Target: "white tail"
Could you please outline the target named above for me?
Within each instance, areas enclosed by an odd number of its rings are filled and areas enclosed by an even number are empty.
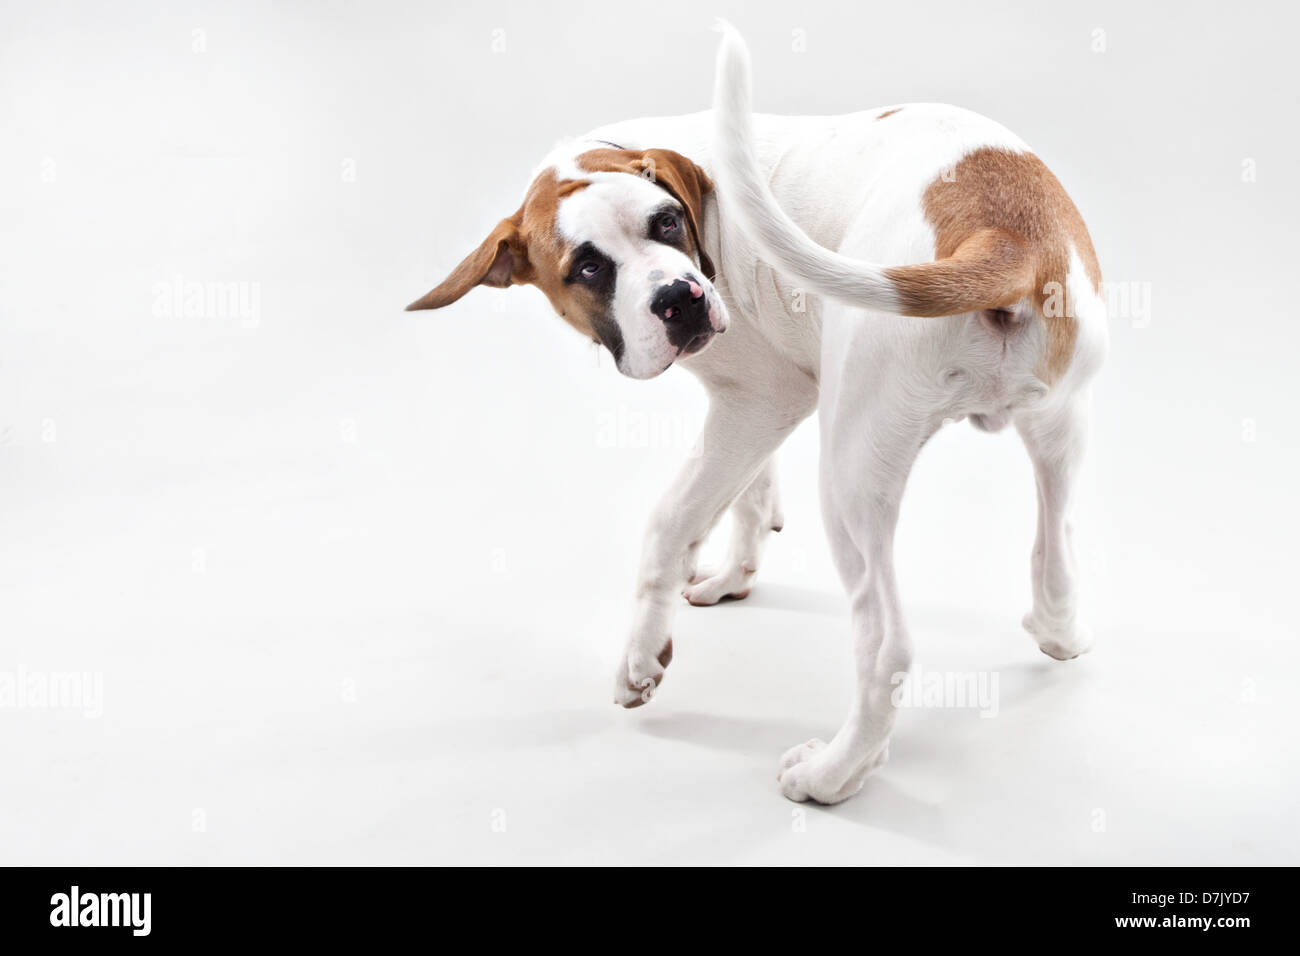
[[[1018,238],[998,229],[974,229],[947,258],[914,266],[887,267],[849,258],[817,244],[781,209],[758,168],[754,146],[748,49],[738,32],[723,20],[717,25],[723,36],[718,55],[714,103],[716,169],[715,182],[726,211],[758,245],[761,256],[779,270],[805,284],[812,292],[865,308],[913,316],[950,316],[1013,303],[1033,289],[1035,262]]]

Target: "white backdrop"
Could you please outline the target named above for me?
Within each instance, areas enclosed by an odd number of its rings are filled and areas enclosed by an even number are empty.
[[[0,827],[0,862],[49,864],[415,862],[1298,863],[1296,734],[1296,316],[1289,300],[1296,215],[1295,6],[1278,3],[661,3],[641,5],[367,3],[7,4],[0,16]],[[841,808],[797,807],[780,799],[773,776],[783,749],[839,726],[850,689],[845,609],[821,534],[815,494],[816,429],[803,427],[781,454],[787,521],[747,602],[681,613],[668,680],[654,704],[628,714],[608,702],[645,518],[702,421],[702,391],[680,370],[649,383],[624,380],[530,290],[482,291],[443,313],[402,313],[517,203],[533,166],[556,139],[615,119],[708,107],[717,13],[733,20],[751,41],[757,106],[767,112],[834,113],[908,101],[951,101],[1001,120],[1036,147],[1082,208],[1118,303],[1078,525],[1096,650],[1070,665],[1048,661],[1021,630],[1034,518],[1033,476],[1015,437],[948,428],[925,449],[910,485],[898,536],[899,580],[923,670],[997,675],[997,714],[925,707],[901,715],[887,768]]]

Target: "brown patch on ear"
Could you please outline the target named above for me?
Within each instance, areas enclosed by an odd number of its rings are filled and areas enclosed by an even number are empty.
[[[554,170],[547,169],[533,181],[519,210],[499,223],[477,249],[464,259],[440,285],[405,309],[411,311],[441,308],[456,301],[478,284],[502,288],[515,284],[536,284],[555,302],[559,290],[558,267],[564,251],[555,232],[555,216],[560,200],[587,185],[587,180],[557,181]],[[570,319],[581,331],[588,332],[585,326]],[[564,309],[557,303],[557,311],[569,318]]]
[[[703,249],[701,234],[704,197],[715,188],[710,178],[700,167],[688,158],[671,150],[662,149],[634,150],[609,148],[592,150],[579,155],[575,160],[579,168],[592,172],[623,172],[638,175],[661,187],[676,199],[685,209],[694,253],[698,256],[701,268],[711,281],[716,278],[716,272],[712,262]]]
[[[480,284],[501,288],[506,287],[519,280],[514,277],[527,270],[527,251],[519,229],[520,212],[513,217],[503,219],[482,242],[479,247],[456,266],[444,281],[424,296],[406,307],[406,312],[441,308],[458,300],[471,289]]]
[[[897,113],[900,111],[901,107],[888,110],[880,114],[876,118],[876,120],[881,120]]]

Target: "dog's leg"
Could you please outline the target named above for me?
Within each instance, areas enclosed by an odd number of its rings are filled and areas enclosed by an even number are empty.
[[[823,511],[834,558],[850,599],[857,690],[847,719],[829,744],[815,738],[786,752],[780,763],[778,778],[783,795],[793,800],[837,803],[859,792],[867,775],[887,760],[889,735],[896,715],[892,693],[910,667],[912,652],[896,588],[892,553],[895,528],[904,487],[917,453],[935,425],[908,403],[906,393],[896,397],[872,393],[849,403],[867,411],[854,413],[851,423],[823,420],[821,484]]]
[[[731,512],[733,524],[729,555],[724,565],[718,570],[695,575],[683,595],[691,605],[706,606],[715,604],[724,597],[741,599],[747,596],[758,568],[765,542],[770,532],[781,530],[784,521],[780,506],[775,460],[772,456],[732,505]]]
[[[816,406],[816,387],[806,382],[800,385],[771,384],[771,393],[758,394],[732,390],[714,393],[700,439],[699,452],[688,463],[654,511],[643,546],[633,623],[626,652],[615,681],[615,702],[632,708],[650,700],[672,655],[670,627],[682,589],[696,564],[699,545],[742,490],[747,487],[783,440]],[[784,396],[781,404],[772,403],[772,393]]]
[[[1087,436],[1088,400],[1087,392],[1068,397],[1044,410],[1021,413],[1014,419],[1035,468],[1038,503],[1038,526],[1031,562],[1033,606],[1022,622],[1044,653],[1061,661],[1074,658],[1090,649],[1091,635],[1079,621],[1075,562],[1068,510],[1081,463]]]

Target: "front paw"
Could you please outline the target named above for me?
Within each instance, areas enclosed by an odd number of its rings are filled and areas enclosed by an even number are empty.
[[[621,664],[615,680],[614,703],[628,709],[638,707],[652,700],[658,688],[662,683],[666,668],[673,658],[672,641],[669,637],[660,651],[654,655],[644,654],[637,650],[630,650]]]
[[[713,606],[723,599],[740,600],[749,595],[753,579],[757,571],[756,567],[742,563],[733,565],[716,573],[706,572],[695,577],[682,593],[688,602],[695,606]]]
[[[1089,628],[1072,618],[1064,621],[1052,619],[1046,615],[1031,611],[1023,618],[1022,625],[1034,638],[1042,652],[1057,660],[1072,660],[1089,651],[1092,645],[1092,636]]]
[[[788,750],[781,759],[778,774],[779,787],[786,798],[798,802],[810,800],[827,805],[839,803],[858,793],[862,788],[868,775],[883,765],[888,760],[888,740],[865,758],[846,760],[833,752],[825,742],[819,739],[814,739]]]

